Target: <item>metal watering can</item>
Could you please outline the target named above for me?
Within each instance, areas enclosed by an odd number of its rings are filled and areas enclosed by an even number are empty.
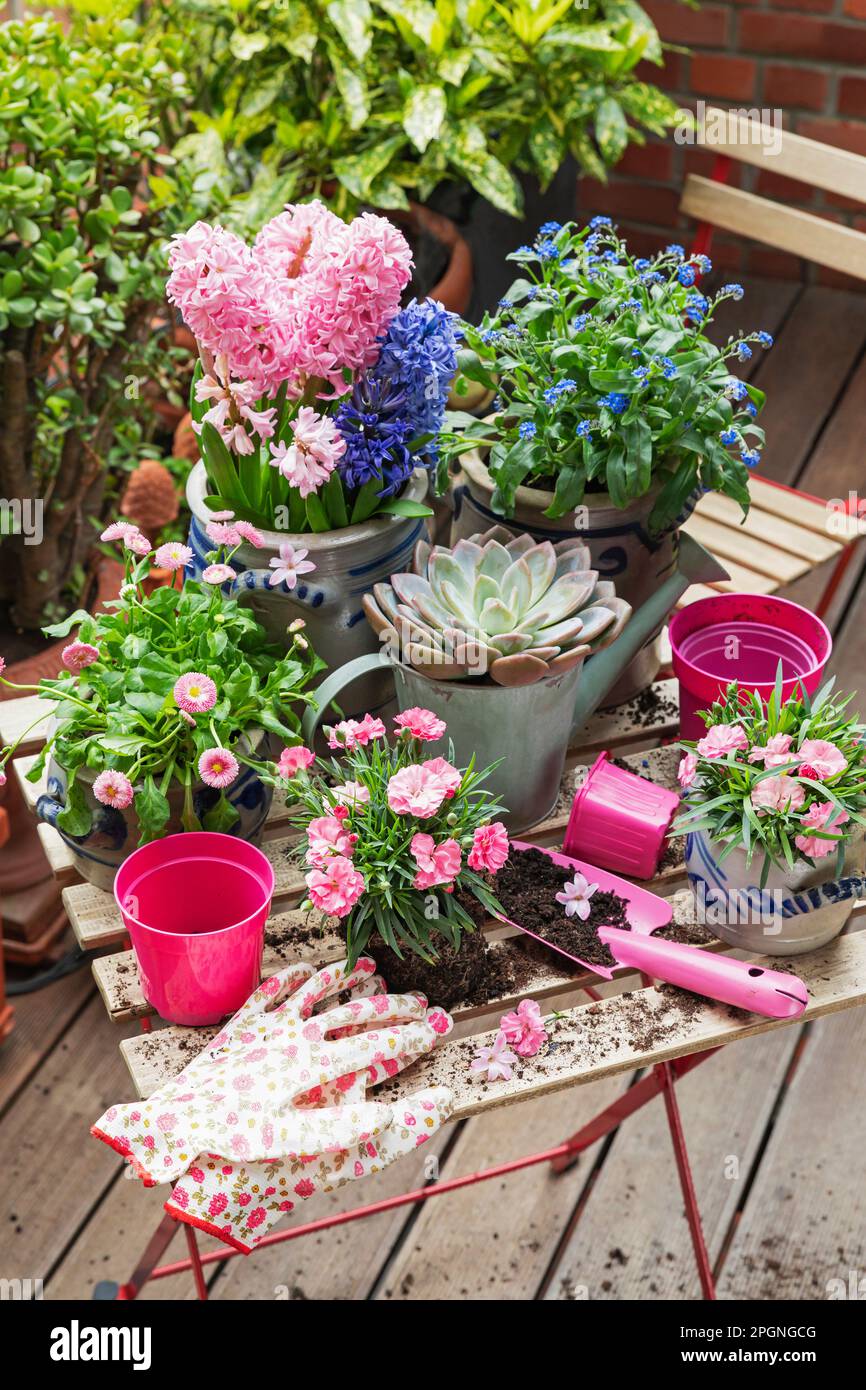
[[[599,706],[621,673],[659,628],[690,584],[715,582],[729,577],[723,567],[692,537],[681,534],[676,568],[638,610],[634,611],[616,641],[567,672],[524,686],[510,687],[431,679],[391,658],[385,650],[352,660],[327,677],[315,692],[316,705],[308,708],[303,718],[304,738],[311,744],[319,720],[350,682],[384,665],[392,669],[400,711],[419,705],[435,712],[449,727],[443,739],[426,747],[430,755],[448,756],[448,740],[453,741],[455,765],[465,768],[474,754],[478,769],[500,762],[485,784],[509,810],[505,820],[510,832],[527,828],[548,817],[557,803],[569,740]]]

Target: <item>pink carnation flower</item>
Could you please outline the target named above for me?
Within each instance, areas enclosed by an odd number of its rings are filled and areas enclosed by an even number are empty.
[[[793,777],[783,775],[768,777],[756,784],[750,795],[751,804],[760,812],[765,810],[786,811],[798,809],[805,802],[805,793],[803,787]]]
[[[512,1045],[518,1055],[526,1057],[536,1055],[546,1041],[548,1036],[544,1028],[540,1007],[537,1001],[531,998],[526,998],[520,1002],[517,1010],[506,1014],[501,1018],[500,1029],[508,1043]]]
[[[300,771],[309,767],[315,760],[315,754],[303,745],[299,745],[291,747],[287,747],[282,750],[277,767],[278,776],[290,780]]]
[[[213,708],[217,699],[217,688],[212,678],[200,673],[190,672],[181,676],[176,682],[173,688],[174,699],[179,708],[190,714],[195,714],[205,712]]]
[[[303,499],[316,492],[328,479],[345,451],[346,445],[332,417],[319,415],[312,407],[302,406],[290,425],[293,435],[292,444],[281,442],[271,447],[270,462],[293,487],[297,488]]]
[[[156,549],[153,563],[158,567],[173,571],[183,569],[193,561],[193,552],[191,548],[178,542],[167,542]]]
[[[330,858],[323,869],[314,869],[305,876],[310,898],[316,908],[330,915],[345,917],[365,891],[365,879],[354,867],[350,859],[341,856]]]
[[[357,841],[357,835],[346,832],[340,819],[335,816],[325,816],[312,819],[307,827],[308,848],[306,854],[306,862],[323,869],[329,860],[336,856],[351,858]]]
[[[342,804],[353,808],[370,803],[370,790],[361,783],[354,781],[349,781],[331,788],[331,793],[336,799],[338,804]]]
[[[221,790],[232,784],[238,776],[239,770],[238,761],[230,751],[218,747],[205,750],[199,759],[198,764],[199,773],[203,781],[209,786]]]
[[[440,756],[424,762],[426,769],[436,777],[442,785],[446,799],[453,797],[462,780],[462,774],[445,759]]]
[[[387,791],[388,804],[396,814],[413,816],[425,819],[436,814],[446,797],[446,786],[442,778],[427,764],[412,764],[394,774],[389,781]]]
[[[766,768],[780,766],[786,763],[796,762],[798,754],[789,752],[793,740],[791,735],[783,734],[778,734],[771,737],[765,746],[754,745],[749,753],[749,762],[762,762]]]
[[[694,753],[688,752],[683,755],[680,761],[677,774],[678,781],[683,788],[688,788],[694,783],[697,767],[697,759]]]
[[[422,833],[416,833],[410,844],[410,850],[418,865],[418,871],[412,884],[416,889],[425,890],[441,884],[452,883],[460,873],[462,858],[460,846],[456,840],[449,838],[437,846],[432,836]]]
[[[806,739],[799,749],[800,758],[813,769],[819,780],[828,780],[843,772],[848,766],[847,760],[835,744],[826,740]]]
[[[470,1064],[470,1070],[476,1078],[491,1081],[500,1079],[507,1080],[511,1078],[513,1065],[517,1062],[517,1056],[510,1050],[505,1034],[500,1030],[497,1034],[492,1047],[484,1046],[479,1048]]]
[[[851,819],[846,811],[837,808],[829,801],[813,803],[800,819],[801,826],[808,830],[822,830],[835,833]],[[798,850],[814,859],[822,858],[837,850],[839,841],[823,839],[810,835],[796,835],[794,842]]]
[[[75,640],[63,649],[61,661],[72,672],[79,672],[98,660],[100,654],[97,648],[90,644]]]
[[[386,730],[383,721],[368,714],[360,721],[351,719],[343,721],[327,730],[329,748],[337,750],[352,750],[359,746],[367,746],[373,739],[384,738]]]
[[[468,866],[478,872],[496,873],[506,863],[509,853],[509,842],[506,828],[502,822],[495,822],[489,825],[477,827],[473,836],[473,845],[468,857]]]
[[[93,795],[101,804],[123,810],[133,802],[134,790],[131,782],[123,773],[115,770],[106,770],[99,774],[93,782]]]
[[[397,728],[407,731],[411,736],[422,741],[435,741],[442,737],[446,730],[446,723],[431,711],[420,707],[413,707],[404,711],[394,718],[394,723]]]
[[[728,753],[748,748],[748,738],[742,725],[738,723],[713,725],[704,737],[696,743],[696,753],[710,759],[725,757]]]

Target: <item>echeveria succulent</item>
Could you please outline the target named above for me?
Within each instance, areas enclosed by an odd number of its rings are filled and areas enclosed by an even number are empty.
[[[363,601],[368,620],[380,636],[396,645],[395,657],[437,680],[487,676],[505,686],[525,685],[569,669],[617,637],[632,611],[630,605],[616,595],[614,583],[602,580],[590,566],[590,551],[579,538],[537,543],[528,535],[515,536],[502,526],[460,541],[451,549],[422,542],[416,547],[412,572],[393,575],[389,584],[377,584]]]

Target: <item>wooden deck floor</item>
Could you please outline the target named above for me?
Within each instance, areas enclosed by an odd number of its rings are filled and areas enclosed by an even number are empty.
[[[226,1299],[696,1299],[699,1292],[662,1103],[658,1099],[629,1119],[615,1136],[591,1149],[562,1177],[541,1166],[435,1200],[209,1267],[210,1297]],[[824,1299],[830,1282],[866,1270],[866,1116],[862,1059],[866,1045],[866,1010],[854,1010],[801,1027],[791,1027],[723,1049],[677,1084],[707,1238],[723,1299]],[[88,1136],[88,1126],[109,1102],[129,1097],[129,1080],[116,1045],[138,1030],[111,1025],[87,969],[49,988],[15,1000],[15,1029],[0,1051],[0,1277],[43,1277],[46,1298],[89,1299],[97,1281],[126,1279],[160,1214],[160,1196],[125,1178],[122,1164]],[[763,327],[778,337],[777,348],[754,364],[753,377],[769,394],[764,475],[832,499],[865,488],[866,297],[836,290],[754,281],[724,327]],[[615,1078],[450,1126],[436,1144],[440,1177],[453,1177],[557,1143],[611,1101],[635,1078]],[[833,605],[834,669],[845,689],[866,686],[866,580],[859,555]],[[304,1208],[305,1219],[422,1185],[421,1160],[412,1158],[368,1183]],[[146,1286],[143,1298],[192,1298],[192,1280],[185,1275]],[[813,577],[786,591],[803,603],[813,603],[821,585]],[[168,1258],[182,1257],[183,1236],[177,1235]]]

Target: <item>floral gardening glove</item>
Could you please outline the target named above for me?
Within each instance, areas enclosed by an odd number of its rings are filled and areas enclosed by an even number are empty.
[[[373,961],[362,957],[350,973],[342,961],[311,975],[311,966],[297,963],[263,982],[239,1012],[190,1065],[146,1101],[110,1108],[91,1131],[127,1158],[146,1185],[176,1180],[200,1153],[217,1153],[228,1161],[252,1162],[342,1152],[374,1138],[392,1122],[391,1107],[358,1096],[349,1103],[328,1103],[328,1088],[359,1070],[374,1067],[381,1078],[399,1069],[399,1058],[430,1050],[439,1032],[448,1030],[451,1020],[439,1010],[428,1011],[423,997],[380,995],[347,1003],[313,1018],[314,1007],[329,997],[353,988],[376,970]],[[377,1026],[356,1032],[366,1022]]]
[[[294,1208],[297,1200],[332,1190],[365,1175],[375,1173],[424,1144],[450,1115],[453,1102],[451,1092],[445,1087],[427,1088],[392,1106],[392,1120],[379,1133],[337,1153],[240,1163],[228,1161],[213,1153],[201,1155],[177,1184],[164,1208],[172,1215],[213,1235],[247,1254]],[[307,1093],[306,1104],[355,1106],[363,1102],[367,1088],[393,1076],[431,1049],[437,1037],[451,1031],[452,1019],[440,1009],[427,1013],[433,1036],[424,1038],[416,1031],[398,1056],[391,1056]],[[369,1001],[376,1017],[385,1000],[399,1010],[408,996],[381,995]],[[348,1035],[362,1028],[370,1015],[369,1008],[351,1009],[354,1024],[341,1031]],[[388,1022],[400,1022],[398,1012]],[[356,998],[364,991],[361,985],[355,992]]]

